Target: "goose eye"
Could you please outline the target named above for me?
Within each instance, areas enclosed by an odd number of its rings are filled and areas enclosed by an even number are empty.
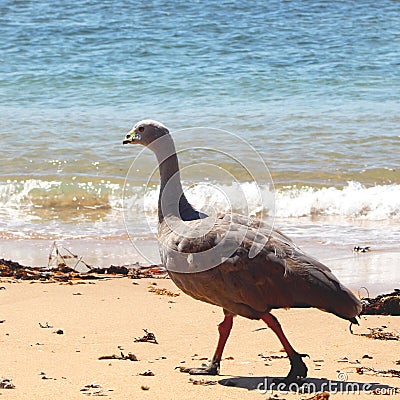
[[[138,130],[141,134],[144,130],[144,127],[142,126],[141,125],[138,129]]]

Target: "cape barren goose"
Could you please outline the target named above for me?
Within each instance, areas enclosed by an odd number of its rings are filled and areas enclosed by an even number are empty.
[[[328,267],[302,252],[289,238],[261,221],[236,214],[223,214],[216,217],[208,216],[194,209],[185,197],[181,184],[178,161],[173,140],[167,128],[160,123],[152,120],[144,120],[137,123],[126,136],[123,144],[141,144],[154,152],[158,160],[161,182],[158,206],[158,237],[161,259],[174,283],[184,292],[194,298],[223,308],[224,318],[218,327],[219,340],[211,363],[206,367],[190,369],[188,373],[214,375],[219,373],[221,357],[233,324],[233,317],[238,315],[251,319],[261,319],[272,329],[282,344],[290,360],[291,368],[284,381],[289,382],[307,377],[307,367],[302,358],[306,356],[297,352],[290,344],[275,316],[271,314],[272,309],[298,307],[315,307],[355,323],[361,309],[360,301],[345,287],[341,284]]]

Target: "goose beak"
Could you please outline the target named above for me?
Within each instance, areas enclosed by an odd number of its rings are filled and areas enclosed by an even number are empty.
[[[124,146],[126,144],[134,144],[137,139],[135,130],[131,130],[126,136],[125,140],[123,142]]]

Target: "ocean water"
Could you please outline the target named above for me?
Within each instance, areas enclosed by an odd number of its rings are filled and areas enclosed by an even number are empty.
[[[176,139],[187,196],[201,209],[229,210],[266,217],[303,245],[338,246],[350,252],[354,245],[368,245],[380,251],[398,252],[400,236],[400,57],[400,4],[397,0],[323,1],[199,1],[175,2],[160,0],[146,2],[118,1],[29,1],[3,0],[0,4],[0,130],[2,150],[0,173],[0,240],[128,239],[154,240],[158,183],[154,156],[135,147],[121,145],[125,134],[137,120],[148,118],[156,119],[168,126]],[[1,257],[12,258],[3,248]]]

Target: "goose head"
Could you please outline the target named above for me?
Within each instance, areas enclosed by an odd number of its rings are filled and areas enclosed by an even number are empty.
[[[133,128],[129,131],[124,140],[122,144],[140,144],[144,146],[148,146],[152,143],[164,136],[169,135],[169,131],[164,125],[159,122],[152,120],[143,120],[136,123]]]

